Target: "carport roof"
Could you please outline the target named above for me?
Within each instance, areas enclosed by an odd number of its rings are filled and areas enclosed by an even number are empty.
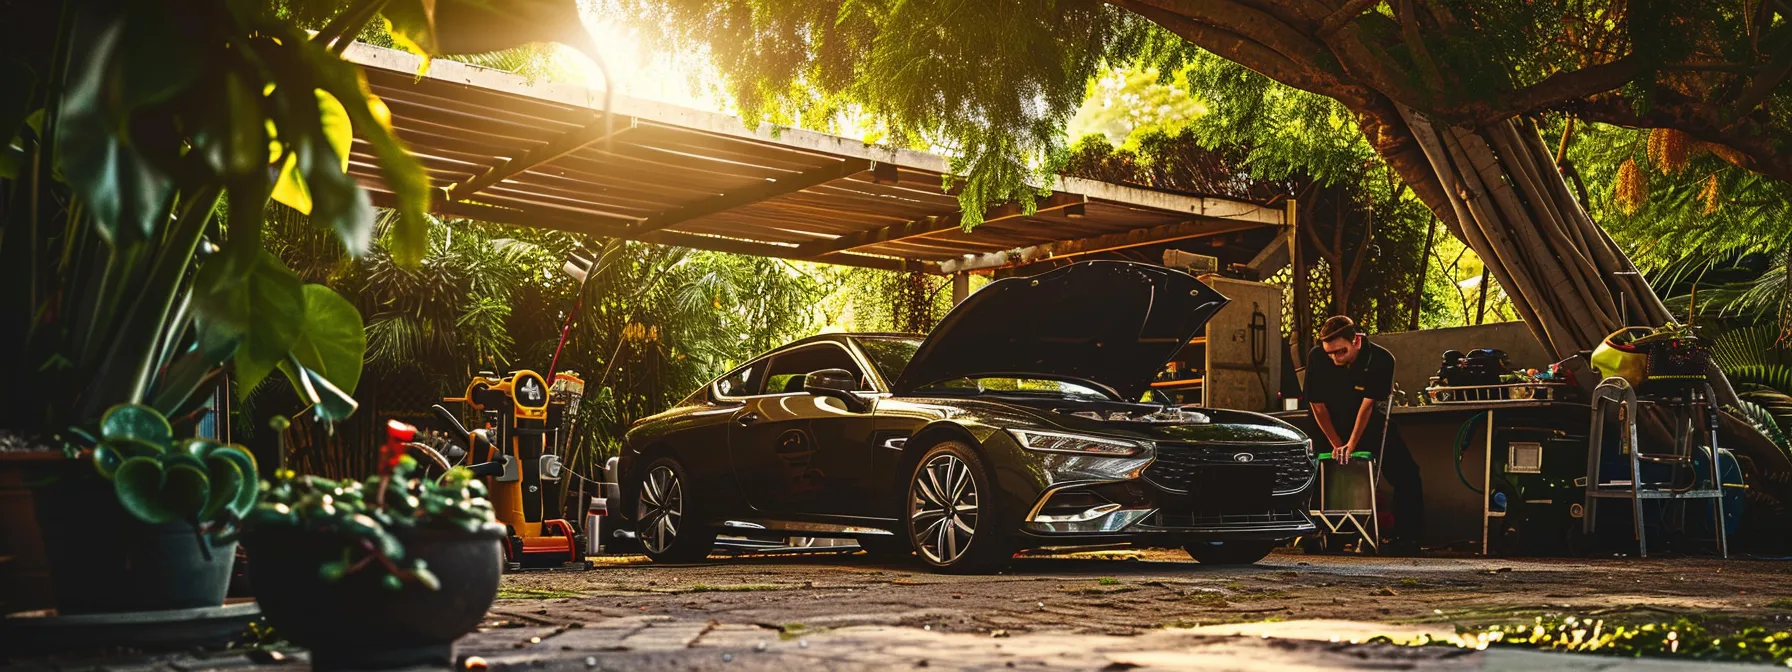
[[[1287,224],[1284,206],[1148,189],[1070,177],[1060,177],[1030,215],[1014,202],[991,208],[973,232],[961,231],[959,201],[941,185],[950,168],[944,157],[793,128],[747,128],[735,117],[616,95],[605,120],[603,93],[574,85],[530,81],[510,73],[444,60],[433,61],[420,77],[421,58],[402,51],[355,43],[345,57],[363,67],[373,91],[391,110],[393,126],[424,166],[437,192],[431,206],[440,214],[728,252],[878,268],[946,273],[983,269]],[[369,144],[356,139],[348,168],[381,206],[393,203]]]

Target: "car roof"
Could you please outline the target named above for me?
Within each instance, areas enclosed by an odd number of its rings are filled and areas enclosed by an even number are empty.
[[[896,338],[920,340],[926,339],[924,334],[897,332],[835,332],[812,336],[792,341],[765,353],[760,353],[760,357],[775,351],[782,350],[795,346],[819,342],[839,342],[848,338]]]

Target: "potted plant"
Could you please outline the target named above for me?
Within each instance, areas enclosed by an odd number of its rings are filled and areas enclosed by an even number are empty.
[[[70,428],[98,428],[106,411],[120,404],[143,405],[167,419],[171,436],[219,436],[227,399],[246,394],[279,370],[326,424],[350,414],[365,347],[361,317],[349,302],[324,286],[304,283],[261,244],[262,208],[272,200],[299,210],[356,254],[366,251],[374,232],[372,202],[347,171],[350,145],[357,135],[373,149],[400,217],[387,235],[399,263],[416,263],[427,243],[424,218],[433,192],[428,176],[392,130],[387,110],[341,53],[363,29],[382,17],[397,41],[432,56],[493,51],[570,36],[589,46],[573,0],[364,0],[294,3],[73,0],[60,3],[25,3],[8,17],[12,38],[0,56],[0,283],[0,365],[16,393],[0,411],[0,482],[32,485],[40,519],[49,530],[76,530],[91,523],[65,502],[119,503],[117,482],[66,456],[99,449],[104,430],[88,439]],[[0,549],[29,548],[42,532],[8,518]],[[171,438],[160,477],[194,480]],[[146,467],[133,467],[126,478],[148,481]]]
[[[0,460],[0,481],[30,486],[36,514],[9,518],[3,546],[46,556],[60,612],[179,609],[222,601],[209,580],[231,552],[202,542],[194,532],[247,510],[259,479],[247,450],[173,437],[222,436],[221,400],[246,393],[280,370],[326,420],[350,413],[365,345],[361,317],[350,302],[323,286],[305,284],[260,245],[261,208],[272,198],[302,207],[355,250],[373,231],[369,201],[343,169],[352,127],[380,147],[391,181],[412,197],[423,193],[421,173],[362,94],[358,72],[266,7],[190,0],[173,4],[80,0],[31,5],[18,18],[14,58],[0,58],[0,185],[4,232],[0,232],[0,366],[18,393],[0,408],[0,430],[12,459]],[[398,226],[393,236],[409,236],[421,226]],[[152,568],[178,580],[150,580]],[[408,208],[419,224],[423,207]]]
[[[363,481],[335,481],[281,470],[244,522],[243,536],[249,552],[249,576],[267,621],[282,637],[311,650],[313,665],[320,669],[364,669],[452,663],[452,642],[479,624],[496,595],[502,563],[503,526],[496,522],[483,485],[463,466],[431,479],[405,451],[417,430],[392,420],[378,474]]]
[[[45,489],[39,506],[59,610],[63,614],[189,609],[221,605],[227,589],[236,543],[219,538],[230,522],[248,513],[258,499],[257,464],[248,449],[207,439],[176,440],[168,421],[153,408],[125,403],[105,412],[96,437],[77,430],[91,445],[80,450],[92,469],[74,469],[58,487]]]

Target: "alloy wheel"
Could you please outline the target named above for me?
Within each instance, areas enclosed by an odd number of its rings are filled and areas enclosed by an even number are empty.
[[[666,465],[653,467],[643,481],[637,509],[637,528],[641,543],[650,553],[666,553],[676,541],[684,510],[684,499],[681,483],[676,473]]]
[[[934,456],[916,474],[910,489],[909,519],[915,547],[932,562],[942,565],[951,564],[962,557],[974,539],[978,515],[978,493],[975,479],[968,465],[957,456],[947,453]]]

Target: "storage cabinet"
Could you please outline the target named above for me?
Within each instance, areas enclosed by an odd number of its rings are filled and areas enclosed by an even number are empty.
[[[1208,323],[1203,332],[1190,340],[1152,383],[1152,398],[1178,404],[1255,411],[1276,410],[1279,406],[1283,342],[1280,330],[1282,290],[1275,286],[1205,274],[1201,280],[1232,300]]]

